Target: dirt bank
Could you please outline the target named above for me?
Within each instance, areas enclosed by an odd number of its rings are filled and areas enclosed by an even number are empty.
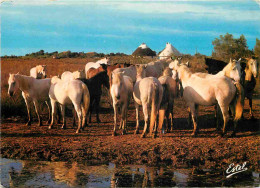
[[[215,131],[215,125],[213,113],[214,107],[201,107],[199,115],[200,134],[195,138],[191,137],[191,127],[188,127],[186,119],[188,116],[183,100],[179,99],[176,102],[175,113],[175,127],[173,132],[166,134],[161,138],[153,139],[149,137],[141,140],[140,135],[134,135],[135,123],[135,112],[132,105],[128,114],[128,135],[112,137],[113,121],[113,112],[108,103],[102,103],[101,124],[91,123],[81,134],[75,134],[76,129],[71,126],[72,118],[68,117],[68,125],[66,130],[62,130],[59,125],[54,126],[54,129],[48,130],[47,124],[41,127],[36,127],[36,122],[29,127],[25,126],[26,118],[19,117],[6,119],[2,119],[1,130],[1,138],[2,144],[1,151],[2,157],[10,158],[56,161],[86,161],[92,164],[106,163],[109,161],[121,164],[142,164],[157,165],[162,163],[176,167],[188,167],[199,166],[204,168],[225,169],[232,163],[237,163],[241,164],[246,161],[249,168],[259,172],[259,140],[260,100],[255,100],[254,103],[255,120],[249,120],[247,100],[245,108],[245,118],[240,124],[239,131],[236,138],[228,138],[233,127],[229,126],[229,131],[227,136],[223,138],[218,135]],[[142,113],[140,109],[142,119]]]

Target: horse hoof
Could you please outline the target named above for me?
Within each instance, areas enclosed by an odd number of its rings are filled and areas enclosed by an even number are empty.
[[[116,132],[113,132],[112,135],[113,137],[117,135]]]
[[[193,132],[191,135],[192,137],[196,137],[197,136],[197,132]]]
[[[27,122],[26,125],[26,126],[30,126],[31,124],[31,122]]]
[[[156,138],[157,136],[158,135],[154,134],[153,133],[152,138]]]
[[[81,130],[77,130],[76,133],[77,134],[81,132]]]
[[[41,125],[42,127],[42,123],[38,123],[39,128]]]
[[[48,129],[52,129],[52,126],[49,126]]]
[[[140,133],[139,132],[138,130],[137,130],[136,129],[134,133],[135,135]]]
[[[63,125],[61,128],[65,130],[66,128],[67,127]]]
[[[122,135],[125,135],[126,134],[126,130],[123,130],[122,133]]]
[[[145,134],[143,134],[142,133],[141,138],[145,138]]]

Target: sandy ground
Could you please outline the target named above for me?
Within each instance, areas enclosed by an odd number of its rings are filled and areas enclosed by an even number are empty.
[[[154,139],[150,137],[140,139],[140,135],[134,135],[135,125],[135,111],[132,103],[128,112],[128,130],[127,135],[120,135],[112,138],[113,122],[113,111],[110,105],[103,98],[101,114],[100,116],[102,123],[95,123],[95,115],[92,116],[93,123],[89,124],[82,133],[76,134],[76,128],[72,126],[72,119],[71,115],[67,119],[67,130],[60,129],[61,125],[55,125],[53,130],[49,130],[46,124],[40,127],[37,126],[36,119],[30,127],[25,126],[26,117],[15,117],[2,119],[1,126],[1,157],[10,158],[55,161],[83,161],[92,164],[98,164],[112,162],[120,164],[143,164],[154,165],[165,164],[178,168],[182,167],[189,168],[195,167],[217,169],[226,169],[230,163],[241,164],[247,160],[247,167],[255,171],[259,171],[259,151],[260,99],[253,100],[255,120],[249,119],[249,109],[248,100],[245,101],[244,119],[240,123],[237,135],[234,139],[230,137],[233,129],[232,123],[228,127],[228,132],[226,136],[222,138],[215,130],[214,111],[214,107],[200,107],[199,114],[199,122],[200,132],[197,137],[191,137],[192,127],[188,127],[187,120],[188,114],[184,100],[180,98],[175,101],[174,128],[173,132],[165,134],[161,137]],[[141,120],[143,120],[142,112],[140,108]],[[143,121],[141,121],[141,133],[143,126]],[[47,120],[46,114],[43,120]],[[118,130],[119,135],[122,131]]]

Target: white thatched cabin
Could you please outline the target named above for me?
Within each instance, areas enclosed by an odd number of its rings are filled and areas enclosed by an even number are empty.
[[[171,43],[167,42],[166,45],[166,46],[163,51],[162,50],[159,54],[159,59],[164,59],[168,58],[172,56],[181,56],[181,53],[174,47],[173,46]]]

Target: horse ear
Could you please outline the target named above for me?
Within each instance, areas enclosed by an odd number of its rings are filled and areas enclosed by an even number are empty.
[[[241,62],[241,58],[239,58],[238,62]]]
[[[186,63],[187,67],[190,67],[190,62],[188,60]]]
[[[176,58],[179,60],[180,60],[183,58],[181,57]]]
[[[19,72],[16,74],[21,74]]]

